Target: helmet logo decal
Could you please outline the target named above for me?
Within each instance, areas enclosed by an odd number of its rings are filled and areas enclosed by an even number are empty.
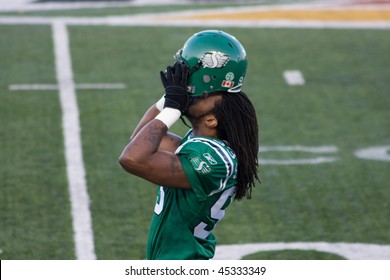
[[[207,52],[203,54],[203,55],[200,59],[201,63],[202,61],[203,68],[221,68],[225,66],[229,60],[230,58],[229,56],[220,52]]]
[[[234,73],[232,72],[228,72],[225,77],[225,79],[229,81],[233,81],[234,79]]]
[[[225,77],[225,81],[224,79],[221,85],[223,87],[230,88],[234,86],[234,73],[232,72],[228,72]]]

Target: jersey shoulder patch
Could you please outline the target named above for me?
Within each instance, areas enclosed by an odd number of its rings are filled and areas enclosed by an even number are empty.
[[[222,141],[215,139],[200,137],[195,137],[183,143],[176,151],[182,163],[184,169],[193,189],[201,188],[207,195],[224,190],[228,187],[234,185],[237,174],[237,161],[235,153]]]

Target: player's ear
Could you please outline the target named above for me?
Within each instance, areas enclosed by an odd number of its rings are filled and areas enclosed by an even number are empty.
[[[215,115],[213,114],[209,114],[204,117],[205,125],[207,128],[212,129],[216,128],[217,124],[218,126],[218,121]]]

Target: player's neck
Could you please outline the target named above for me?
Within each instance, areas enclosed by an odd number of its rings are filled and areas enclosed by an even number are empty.
[[[218,139],[218,137],[216,129],[210,129],[206,127],[202,126],[195,128],[194,126],[193,131],[193,135],[197,137],[203,137],[214,138]]]

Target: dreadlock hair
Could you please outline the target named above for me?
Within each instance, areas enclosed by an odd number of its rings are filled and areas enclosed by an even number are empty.
[[[228,142],[230,146],[236,154],[238,162],[237,187],[235,193],[234,200],[240,200],[244,197],[251,198],[252,189],[255,187],[255,181],[260,182],[258,175],[258,156],[259,147],[258,124],[255,110],[253,105],[244,92],[233,93],[223,92],[221,101],[216,104],[215,113],[218,123],[217,127],[218,138]]]

